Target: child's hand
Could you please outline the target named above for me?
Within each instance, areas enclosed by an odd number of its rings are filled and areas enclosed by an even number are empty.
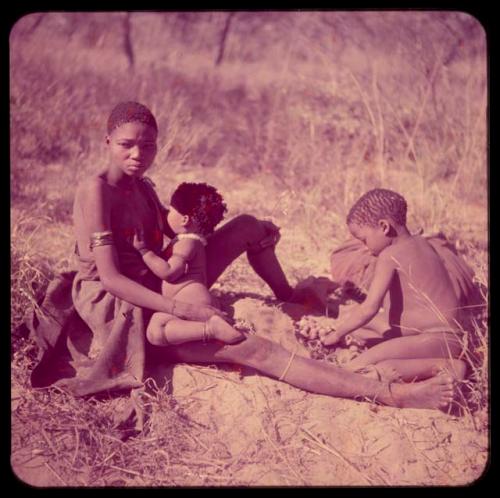
[[[340,334],[335,330],[329,332],[325,331],[320,331],[320,335],[319,333],[321,343],[326,346],[332,346],[338,343],[342,340],[344,334]]]
[[[132,243],[134,248],[140,252],[146,251],[148,249],[145,242],[144,238],[144,234],[142,229],[138,228],[135,232]]]

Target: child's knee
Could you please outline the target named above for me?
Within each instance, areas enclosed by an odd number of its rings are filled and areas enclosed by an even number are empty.
[[[165,344],[165,327],[169,320],[164,317],[162,313],[154,313],[149,322],[148,326],[146,330],[146,336],[148,341],[152,344],[157,346],[161,346]]]

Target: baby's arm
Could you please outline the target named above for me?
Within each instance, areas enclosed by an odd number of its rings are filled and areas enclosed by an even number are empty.
[[[167,260],[157,255],[145,245],[141,232],[137,231],[134,237],[133,245],[141,254],[144,262],[149,269],[160,279],[170,282],[174,281],[184,274],[186,269],[186,263],[193,257],[195,250],[195,244],[193,240],[189,239],[184,239],[175,243],[172,256]]]
[[[332,345],[338,342],[347,334],[365,325],[376,315],[379,310],[386,292],[388,291],[395,268],[395,264],[391,257],[387,254],[380,254],[377,260],[373,279],[365,301],[354,308],[347,318],[341,323],[337,329],[331,332],[323,334],[321,338],[322,343],[326,345]]]

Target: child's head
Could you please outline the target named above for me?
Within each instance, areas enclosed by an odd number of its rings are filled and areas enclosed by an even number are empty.
[[[213,186],[203,183],[184,183],[180,184],[171,196],[170,208],[168,219],[169,224],[176,233],[192,230],[203,235],[208,235],[212,233],[216,225],[222,220],[227,209],[222,197]]]
[[[351,208],[347,216],[347,223],[352,234],[357,238],[363,241],[368,248],[376,255],[380,253],[385,247],[391,243],[391,239],[398,233],[400,228],[406,227],[407,204],[404,198],[399,194],[393,191],[386,189],[373,189],[362,195]]]
[[[137,102],[122,102],[115,106],[108,118],[106,143],[108,144],[114,164],[127,176],[141,176],[151,165],[156,154],[156,143],[158,128],[155,118],[147,107]]]

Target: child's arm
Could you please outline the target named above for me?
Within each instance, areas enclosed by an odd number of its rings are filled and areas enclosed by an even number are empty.
[[[324,345],[332,345],[338,342],[347,334],[361,327],[366,324],[376,315],[379,310],[385,295],[389,288],[390,284],[395,268],[395,264],[391,257],[386,254],[380,254],[377,260],[373,279],[365,301],[354,308],[345,321],[341,323],[337,329],[329,333],[323,334],[321,340]]]
[[[195,250],[195,241],[188,239],[181,240],[175,243],[173,250],[173,255],[167,260],[159,256],[146,247],[141,233],[138,231],[134,236],[133,245],[141,254],[144,262],[149,269],[159,278],[166,281],[171,282],[176,280],[185,273],[186,267],[186,263],[193,257]]]

